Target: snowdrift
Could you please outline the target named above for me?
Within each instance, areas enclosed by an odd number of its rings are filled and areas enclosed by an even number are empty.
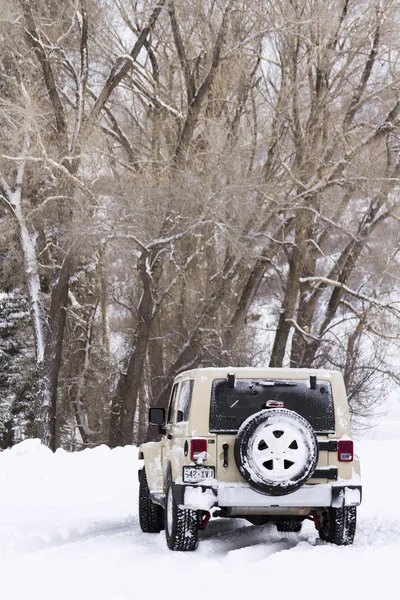
[[[128,447],[111,450],[105,446],[70,454],[60,449],[54,454],[35,440],[28,440],[0,454],[0,569],[2,597],[17,600],[64,600],[74,598],[79,600],[168,599],[184,593],[193,599],[217,596],[237,600],[251,595],[287,599],[328,600],[342,596],[354,598],[398,598],[400,546],[400,479],[399,472],[400,438],[357,442],[357,451],[361,458],[364,492],[363,503],[359,510],[358,532],[354,546],[341,548],[322,543],[317,537],[311,523],[306,523],[301,534],[279,534],[273,525],[257,528],[244,521],[214,519],[201,537],[198,551],[188,554],[173,553],[167,550],[163,534],[143,534],[139,528],[137,515],[138,461],[136,448]]]

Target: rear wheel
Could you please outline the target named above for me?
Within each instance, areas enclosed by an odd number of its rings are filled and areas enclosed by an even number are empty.
[[[139,496],[139,521],[142,531],[148,533],[159,533],[164,527],[164,511],[162,507],[152,502],[146,476],[145,468],[143,468],[140,473]]]
[[[182,509],[176,504],[173,492],[172,481],[170,473],[167,478],[166,485],[165,518],[165,530],[167,545],[169,549],[176,551],[192,551],[196,549],[198,538],[199,516],[197,511],[186,509]]]
[[[320,520],[319,537],[324,541],[338,545],[351,545],[354,540],[356,529],[356,507],[347,507],[335,508],[329,507],[317,514]]]
[[[300,521],[281,521],[276,523],[277,530],[280,532],[300,532],[302,527],[302,522]]]

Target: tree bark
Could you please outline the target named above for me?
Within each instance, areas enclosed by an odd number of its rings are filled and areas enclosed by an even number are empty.
[[[148,252],[143,250],[138,260],[138,271],[142,286],[142,295],[138,309],[138,322],[134,347],[130,356],[126,372],[121,375],[118,381],[116,392],[112,400],[109,433],[109,447],[132,444],[133,439],[134,419],[147,351],[151,327],[154,315],[153,283]]]
[[[48,330],[44,358],[42,382],[42,403],[40,411],[40,435],[42,442],[55,452],[56,445],[57,403],[58,381],[61,362],[68,296],[70,275],[74,265],[73,250],[67,255],[63,262],[56,282],[52,291],[51,305],[48,323]]]

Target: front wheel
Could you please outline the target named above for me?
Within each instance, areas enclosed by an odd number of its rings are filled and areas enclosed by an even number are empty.
[[[356,529],[356,507],[348,507],[334,508],[330,507],[323,510],[318,515],[320,523],[319,532],[319,537],[324,541],[338,545],[351,545],[354,540]]]
[[[142,531],[148,533],[159,533],[164,527],[164,511],[162,507],[152,502],[146,476],[145,468],[143,468],[140,473],[139,496],[139,521]]]
[[[167,477],[166,488],[165,517],[165,530],[167,545],[169,549],[176,551],[191,551],[195,550],[197,546],[199,521],[198,512],[190,509],[182,509],[176,504],[173,491],[171,474]]]

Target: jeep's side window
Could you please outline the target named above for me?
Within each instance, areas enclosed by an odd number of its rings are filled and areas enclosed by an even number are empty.
[[[177,395],[178,387],[179,383],[176,383],[173,388],[172,391],[169,405],[168,412],[167,423],[172,423],[175,405]]]
[[[181,390],[179,398],[178,411],[178,422],[183,421],[189,421],[189,416],[191,404],[193,390],[194,380],[187,380],[182,382]]]

